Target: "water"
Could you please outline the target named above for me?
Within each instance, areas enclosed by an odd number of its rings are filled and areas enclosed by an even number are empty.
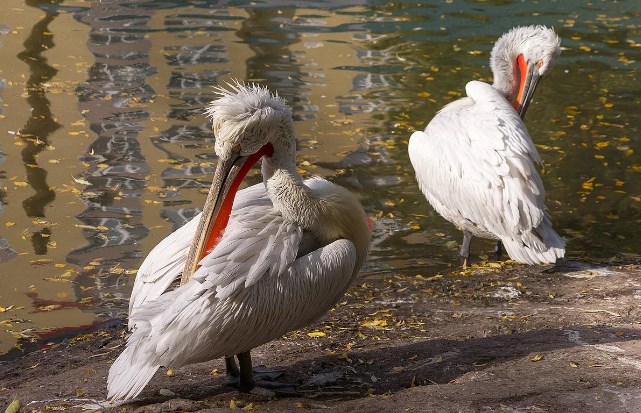
[[[0,278],[0,355],[29,339],[53,330],[87,325],[124,314],[135,271],[152,246],[200,211],[215,163],[212,134],[201,109],[214,96],[211,87],[233,78],[261,82],[278,91],[293,106],[300,168],[304,175],[322,175],[356,192],[376,224],[372,254],[363,272],[371,276],[433,274],[457,263],[452,247],[461,234],[431,210],[417,188],[405,149],[411,132],[423,128],[438,108],[462,95],[467,80],[491,80],[487,63],[492,44],[500,34],[518,23],[553,25],[562,38],[563,53],[553,71],[540,86],[525,120],[544,161],[547,201],[556,229],[568,242],[568,256],[578,258],[611,258],[638,254],[641,213],[641,165],[638,106],[640,97],[641,4],[634,1],[583,1],[537,2],[452,0],[435,4],[407,2],[247,2],[119,0],[81,1],[4,0],[0,6]],[[478,241],[471,246],[475,255],[491,249],[491,244]],[[252,171],[247,183],[259,182],[259,173]]]

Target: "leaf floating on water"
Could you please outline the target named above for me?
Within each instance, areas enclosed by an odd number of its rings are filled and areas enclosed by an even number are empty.
[[[19,400],[15,399],[8,405],[8,406],[5,411],[5,413],[16,413],[18,412],[20,408],[20,404]]]
[[[34,259],[36,260],[31,260],[30,263],[34,265],[43,265],[48,264],[53,262],[53,260],[51,259]]]
[[[58,304],[53,304],[51,305],[50,305],[38,307],[39,310],[42,311],[49,312],[62,308],[62,305]]]
[[[445,247],[448,249],[453,250],[458,249],[458,242],[453,240],[445,243]]]
[[[97,227],[89,225],[81,224],[75,224],[74,226],[78,228],[92,230],[97,230]]]
[[[92,185],[91,182],[90,182],[83,178],[76,178],[72,175],[71,175],[74,181],[79,184],[90,186]]]

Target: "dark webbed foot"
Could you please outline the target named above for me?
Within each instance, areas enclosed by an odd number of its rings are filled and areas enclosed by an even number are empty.
[[[284,374],[286,370],[280,369],[270,369],[264,366],[260,365],[252,368],[254,380],[272,381],[278,378]]]
[[[267,397],[298,397],[302,395],[296,389],[296,385],[291,383],[284,383],[265,381],[256,381],[254,387],[247,392],[249,393],[259,395]]]
[[[272,381],[284,374],[284,370],[269,369],[263,366],[258,366],[254,369],[252,369],[251,357],[249,352],[244,352],[237,355],[240,368],[238,369],[232,357],[226,357],[227,375],[227,384],[237,386],[240,391],[267,397],[293,397],[301,395],[295,389],[296,385],[289,383],[281,383]]]

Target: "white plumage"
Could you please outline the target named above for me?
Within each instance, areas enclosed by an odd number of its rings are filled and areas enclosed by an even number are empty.
[[[469,255],[469,242],[472,236],[501,241],[512,259],[529,264],[552,263],[565,254],[564,242],[553,229],[544,204],[545,190],[536,168],[542,162],[519,114],[524,115],[538,79],[551,67],[559,53],[559,40],[551,29],[540,26],[516,28],[502,36],[495,45],[491,60],[495,80],[493,86],[473,80],[466,85],[466,97],[451,103],[438,112],[424,131],[417,131],[410,138],[408,152],[421,190],[435,210],[465,233],[461,254],[465,264]],[[509,102],[514,98],[518,114]]]
[[[199,266],[189,281],[172,291],[165,291],[180,274],[186,261],[191,244],[200,237],[198,224],[209,214],[208,209],[162,241],[154,248],[140,268],[131,297],[129,326],[133,331],[126,348],[110,369],[108,383],[109,399],[130,399],[139,394],[160,366],[172,368],[225,356],[248,354],[251,349],[315,321],[338,301],[354,279],[366,256],[369,244],[369,233],[364,212],[359,202],[347,190],[320,178],[303,181],[294,166],[294,145],[291,112],[280,98],[257,86],[247,87],[237,84],[231,87],[235,93],[223,91],[220,99],[213,102],[209,109],[217,136],[216,151],[220,158],[212,189],[216,186],[218,171],[228,158],[233,160],[258,151],[267,144],[273,145],[273,154],[264,156],[262,166],[264,182],[238,192],[233,204],[227,225],[218,243],[199,260]],[[245,378],[249,387],[254,385],[250,372],[244,372],[241,360],[241,389]],[[212,206],[211,213],[217,220],[221,209]],[[214,204],[219,205],[221,200],[214,197]]]

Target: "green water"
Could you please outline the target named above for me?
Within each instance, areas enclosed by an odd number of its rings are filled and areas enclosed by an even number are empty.
[[[234,78],[263,83],[281,94],[293,107],[299,144],[299,166],[306,176],[323,175],[356,193],[376,223],[371,256],[363,271],[370,276],[432,274],[457,264],[453,241],[460,241],[460,233],[431,210],[417,188],[405,149],[412,131],[423,128],[439,108],[462,95],[467,80],[492,80],[488,65],[489,51],[498,36],[515,25],[543,24],[554,27],[562,40],[563,52],[555,68],[540,85],[525,121],[542,157],[548,205],[555,228],[567,241],[568,257],[606,259],[638,254],[641,211],[641,167],[638,75],[641,57],[641,4],[634,1],[580,2],[449,1],[429,4],[406,2],[281,2],[145,1],[5,1],[0,4],[0,133],[0,279],[5,288],[0,291],[0,353],[8,351],[24,339],[52,329],[85,325],[124,314],[135,270],[153,245],[200,210],[215,163],[212,134],[201,109],[213,98],[212,86]],[[491,244],[478,241],[471,246],[475,256],[491,249]],[[256,183],[260,176],[254,170],[247,183]]]

